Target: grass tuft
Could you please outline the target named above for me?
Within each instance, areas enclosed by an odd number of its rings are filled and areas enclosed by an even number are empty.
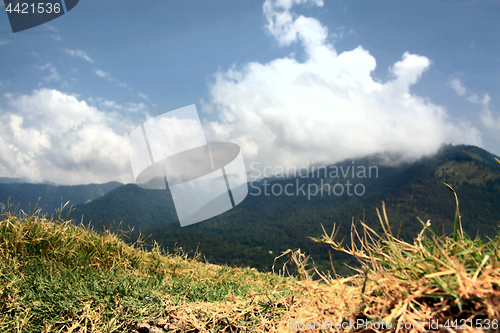
[[[455,221],[454,237],[439,236],[432,230],[430,221],[424,222],[419,219],[424,227],[412,244],[398,239],[391,234],[391,230],[384,204],[381,211],[377,210],[379,220],[384,232],[380,235],[362,221],[362,237],[353,226],[351,236],[351,247],[346,247],[327,234],[315,241],[331,245],[336,250],[354,256],[361,262],[361,268],[357,270],[358,274],[346,280],[323,276],[324,281],[330,286],[334,286],[333,291],[344,290],[345,305],[341,305],[340,312],[342,316],[334,319],[342,321],[349,320],[358,321],[371,330],[376,323],[390,323],[394,328],[400,323],[410,323],[411,328],[399,331],[424,332],[434,328],[447,331],[478,330],[482,329],[498,331],[500,320],[500,241],[498,236],[484,243],[478,238],[473,240],[462,231],[457,198],[457,207]],[[330,308],[328,299],[321,300],[322,306]],[[411,323],[420,323],[421,327],[413,327]],[[320,316],[316,319],[324,319],[329,317]],[[328,294],[328,288],[323,293]]]

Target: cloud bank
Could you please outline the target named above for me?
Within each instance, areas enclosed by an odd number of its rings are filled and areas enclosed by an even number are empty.
[[[295,14],[290,10],[294,5],[307,3],[322,6],[324,2],[317,0],[267,0],[263,6],[267,31],[281,46],[300,42],[307,59],[301,63],[292,56],[277,59],[264,64],[256,62],[247,63],[240,69],[233,67],[224,72],[217,72],[213,83],[210,87],[210,100],[204,104],[204,111],[217,113],[220,118],[207,124],[208,136],[211,140],[225,140],[237,143],[241,146],[247,162],[258,161],[264,165],[299,166],[309,161],[326,164],[379,152],[395,153],[408,159],[414,159],[426,154],[432,154],[444,143],[463,143],[482,145],[479,131],[467,122],[460,122],[450,118],[445,107],[434,104],[427,98],[412,93],[411,88],[431,66],[431,60],[424,56],[407,52],[388,69],[393,78],[385,82],[376,82],[371,74],[376,67],[376,59],[362,46],[338,54],[333,45],[327,43],[328,29],[316,19]],[[455,87],[461,92],[460,86],[455,83]]]
[[[74,97],[55,90],[39,89],[28,95],[14,96],[6,93],[9,103],[9,111],[0,110],[0,175],[5,176],[27,178],[33,181],[49,181],[59,184],[72,184],[99,183],[115,180],[123,182],[133,182],[128,155],[128,133],[134,126],[119,117],[117,113],[104,112]]]

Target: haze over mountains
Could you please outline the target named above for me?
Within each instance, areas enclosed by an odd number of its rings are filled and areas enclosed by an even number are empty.
[[[38,184],[24,183],[22,179],[2,177],[0,180],[0,212],[5,211],[8,207],[9,197],[12,212],[22,210],[27,213],[38,202],[38,207],[42,214],[52,214],[61,207],[61,201],[65,203],[69,201],[71,205],[82,205],[100,197],[123,184],[116,182],[111,182],[103,184],[94,184],[70,186],[63,185],[59,186],[44,183]]]
[[[116,182],[98,185],[58,186],[13,183],[0,185],[0,203],[5,204],[8,198],[24,207],[42,197],[39,207],[48,212],[60,206],[61,196],[76,206],[70,218],[97,226],[113,227],[128,230],[134,228],[170,250],[181,246],[185,252],[199,250],[210,262],[250,266],[263,270],[270,270],[275,257],[287,249],[300,248],[312,256],[317,266],[327,270],[330,266],[329,247],[311,241],[308,237],[320,237],[323,233],[321,225],[330,233],[334,225],[339,226],[338,240],[350,234],[351,222],[363,219],[377,231],[379,225],[375,211],[385,202],[394,233],[399,233],[402,238],[413,239],[423,227],[417,218],[425,222],[430,219],[433,229],[449,233],[453,225],[455,202],[453,194],[443,183],[451,185],[458,194],[464,230],[471,236],[492,236],[498,229],[500,222],[500,165],[495,160],[495,156],[476,146],[445,146],[434,156],[422,158],[416,162],[392,166],[379,165],[376,157],[345,161],[327,168],[328,173],[318,171],[289,178],[279,177],[249,183],[249,195],[240,205],[224,214],[188,227],[180,228],[169,190],[145,190],[133,184],[122,185]],[[348,274],[342,263],[347,259],[333,252],[333,262],[338,273]],[[137,237],[137,233],[132,232],[131,241]]]

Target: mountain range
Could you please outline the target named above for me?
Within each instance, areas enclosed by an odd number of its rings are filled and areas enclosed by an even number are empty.
[[[124,185],[118,182],[111,182],[103,184],[95,184],[68,186],[42,183],[36,184],[28,183],[24,183],[22,179],[16,178],[0,177],[0,213],[8,210],[9,202],[9,198],[11,212],[18,212],[22,210],[26,213],[31,212],[36,205],[42,214],[54,214],[56,210],[61,208],[61,205],[69,201],[71,205],[83,205],[101,197],[112,190]]]
[[[145,190],[133,184],[122,185],[116,182],[98,185],[94,184],[70,187],[20,183],[0,184],[0,203],[4,204],[9,196],[22,207],[34,202],[41,196],[39,206],[46,210],[60,207],[61,197],[75,206],[71,216],[74,222],[129,231],[125,236],[129,242],[136,240],[141,233],[170,251],[181,249],[185,252],[198,250],[210,262],[235,266],[250,266],[262,270],[270,270],[276,256],[288,249],[299,248],[312,257],[317,268],[327,270],[333,265],[337,273],[345,275],[351,272],[344,264],[356,266],[352,259],[331,251],[327,246],[312,241],[309,237],[321,237],[324,229],[331,234],[334,226],[338,229],[337,239],[346,238],[345,242],[350,245],[351,222],[364,221],[375,230],[380,231],[376,210],[384,201],[394,233],[407,240],[413,239],[423,228],[418,218],[425,222],[429,220],[434,231],[449,234],[452,230],[456,207],[454,195],[444,183],[454,188],[459,199],[463,228],[470,236],[488,237],[497,233],[500,217],[500,166],[495,160],[495,156],[477,146],[442,146],[437,154],[421,158],[416,161],[391,166],[383,164],[379,156],[344,161],[309,173],[298,173],[291,177],[275,177],[249,183],[249,194],[243,202],[227,212],[203,222],[186,227],[180,227],[169,190]]]

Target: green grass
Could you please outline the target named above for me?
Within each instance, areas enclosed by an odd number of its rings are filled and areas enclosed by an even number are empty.
[[[274,306],[277,300],[288,296],[292,289],[289,285],[292,279],[285,279],[277,275],[260,273],[252,269],[238,269],[202,263],[199,256],[189,259],[186,254],[165,254],[157,247],[148,252],[140,250],[141,242],[133,246],[128,246],[115,235],[108,232],[98,234],[89,229],[56,219],[51,221],[33,214],[28,216],[19,217],[8,215],[0,223],[0,332],[124,332],[130,330],[136,323],[148,321],[170,323],[175,327],[185,327],[180,331],[195,331],[196,325],[217,328],[222,332],[241,327],[258,328],[266,326],[266,321],[272,322],[281,309]],[[211,304],[211,312],[200,312],[190,316],[180,315],[185,306]],[[228,301],[239,306],[226,314]]]

